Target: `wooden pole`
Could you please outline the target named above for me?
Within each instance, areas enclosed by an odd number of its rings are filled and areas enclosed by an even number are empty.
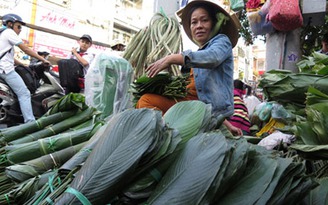
[[[62,32],[50,29],[43,27],[38,26],[33,24],[26,23],[26,27],[40,31],[57,35],[65,37],[76,40],[79,40],[80,38],[80,36],[77,36]],[[92,43],[96,45],[102,46],[104,47],[111,48],[111,45],[106,43],[104,43],[97,41],[93,41]],[[2,17],[0,14],[0,19],[2,19]]]
[[[80,38],[80,36],[76,36],[71,34],[66,33],[54,30],[42,27],[32,24],[26,23],[26,27],[40,31],[57,35],[65,37],[76,40],[79,40]],[[110,48],[111,46],[108,44],[96,41],[91,42],[96,45],[97,45]]]

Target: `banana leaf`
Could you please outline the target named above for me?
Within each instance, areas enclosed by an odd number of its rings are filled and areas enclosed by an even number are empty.
[[[302,73],[298,73],[278,72],[268,71],[269,74],[265,74],[260,81],[259,87],[263,88],[264,95],[265,95],[268,101],[276,101],[280,103],[294,103],[298,105],[305,105],[306,97],[306,93],[309,87],[312,86],[323,92],[327,94],[328,92],[328,86],[327,82],[326,77],[321,75],[317,75]]]
[[[62,133],[49,137],[35,141],[21,144],[13,145],[7,145],[6,148],[7,153],[5,156],[7,160],[5,165],[11,165],[15,164],[40,157],[47,154],[55,152],[70,146],[76,145],[83,142],[88,141],[95,131],[96,131],[93,126],[82,128],[82,129],[64,133]]]
[[[295,179],[289,193],[287,195],[284,200],[284,204],[296,204],[300,201],[307,195],[308,195],[311,190],[318,186],[317,182],[315,181],[314,181],[313,177],[308,176],[304,176],[297,179]]]
[[[125,59],[117,56],[106,53],[101,53],[97,55],[93,61],[93,65],[88,72],[85,77],[85,89],[86,103],[90,106],[94,107],[101,112],[100,118],[105,118],[114,113],[120,112],[128,108],[131,108],[132,106],[131,100],[132,96],[128,91],[132,82],[133,75],[133,71],[132,67],[129,62]],[[95,71],[98,71],[102,78],[101,82],[94,82],[95,77],[93,76]]]
[[[290,149],[296,150],[297,152],[302,158],[310,160],[327,160],[328,158],[328,145],[306,145],[296,144],[292,144],[290,147]]]
[[[315,189],[311,190],[310,194],[306,195],[302,202],[303,205],[327,205],[328,201],[328,178],[326,177],[324,178],[317,179],[317,180],[319,184]]]
[[[131,89],[130,89],[134,97],[134,102],[137,102],[142,95],[148,93],[150,93],[162,95],[171,98],[182,98],[186,96],[187,95],[187,91],[186,87],[189,82],[188,81],[189,76],[188,75],[184,76],[174,76],[168,73],[161,73],[151,78],[146,76],[147,75],[143,75],[137,79],[132,83]]]
[[[0,197],[0,204],[9,204],[13,205],[17,204],[18,205],[23,204],[35,194],[43,185],[47,183],[49,177],[54,173],[52,170],[41,175],[36,176],[21,183],[14,185],[11,190],[10,190],[6,193],[1,194]]]
[[[18,164],[9,166],[7,167],[5,173],[7,177],[18,183],[20,183],[28,179],[39,175],[46,172],[47,171],[53,169],[58,168],[68,160],[82,148],[85,144],[85,143],[86,142],[75,145],[76,146],[71,146],[56,152],[31,160]]]
[[[268,187],[272,180],[273,180],[274,174],[278,166],[277,160],[261,155],[257,155],[248,159],[247,166],[244,174],[232,188],[233,191],[230,192],[221,197],[220,202],[221,205],[230,204],[243,204],[241,205],[248,204],[253,204],[260,199],[262,195]]]
[[[86,145],[76,154],[58,169],[58,175],[62,178],[66,177],[67,173],[68,174],[74,169],[82,164],[83,164],[94,148],[98,141],[101,136],[108,132],[108,130],[107,130],[109,126],[105,125],[102,125],[92,136],[86,143]]]
[[[174,161],[179,152],[178,150],[182,148],[187,141],[198,133],[201,133],[214,127],[210,125],[212,118],[210,105],[208,105],[200,101],[185,101],[177,103],[173,106],[167,111],[163,117],[166,124],[171,128],[178,131],[178,136],[172,138],[176,142],[171,146],[171,151],[167,152],[171,154],[161,161],[154,167],[130,184],[127,187],[124,191],[122,200],[127,201],[132,201],[135,203],[141,200],[146,200],[150,195],[161,178],[169,167],[172,161]],[[179,143],[178,147],[176,147],[176,143]]]
[[[10,142],[10,144],[20,144],[28,142],[32,142],[42,138],[45,138],[53,135],[58,134],[67,130],[71,127],[73,127],[85,122],[92,118],[95,115],[99,114],[95,108],[89,107],[88,108],[78,113],[74,116],[57,123],[45,128],[45,129],[38,131],[16,140]]]
[[[326,103],[315,103],[317,104],[308,105],[306,108],[306,121],[300,121],[296,123],[297,135],[300,136],[304,143],[310,145],[324,145],[328,144],[328,104]]]
[[[257,205],[261,205],[266,204],[271,197],[279,182],[281,177],[288,167],[289,167],[293,160],[291,159],[289,159],[277,158],[278,166],[276,170],[275,171],[273,178],[271,182],[260,198],[257,200],[255,204]]]
[[[152,145],[155,140],[162,134],[164,125],[160,111],[148,109],[130,109],[122,112],[111,118],[111,121],[108,125],[109,132],[100,138],[94,150],[87,159],[70,186],[71,190],[75,190],[83,195],[93,204],[105,204],[118,194],[129,182],[133,180],[133,174],[143,156]],[[57,201],[58,204],[74,204],[79,202],[75,195],[65,192]]]
[[[45,116],[60,112],[74,110],[84,110],[88,108],[88,107],[85,103],[85,96],[79,93],[70,93],[64,96],[60,99],[49,109],[45,115]]]
[[[71,111],[58,112],[48,116],[43,116],[35,121],[19,125],[7,128],[0,130],[0,137],[1,135],[0,141],[0,145],[4,145],[11,141],[18,139],[26,135],[27,134],[35,132],[42,129],[51,124],[54,124],[59,122],[72,116],[77,112],[73,110],[69,110]]]
[[[294,180],[296,179],[296,180],[300,178],[300,176],[299,175],[305,172],[305,168],[304,163],[291,163],[285,170],[280,178],[278,183],[273,193],[267,203],[268,205],[283,204],[286,197],[292,186]]]
[[[312,105],[318,103],[328,103],[328,95],[311,86],[308,90],[306,94],[306,104],[308,105]]]
[[[40,157],[36,159],[25,162],[21,164],[6,167],[5,172],[1,173],[0,182],[1,186],[0,189],[0,193],[8,192],[15,184],[15,183],[19,183],[24,181],[32,177],[36,176],[45,172],[49,170],[59,166],[70,158],[74,153],[78,151],[83,144],[79,144],[81,145],[76,145],[59,151],[51,154]]]
[[[3,194],[5,194],[11,190],[13,186],[15,186],[16,183],[7,177],[4,173],[4,171],[1,171],[0,178],[0,197]]]
[[[233,185],[237,183],[244,174],[246,167],[248,159],[248,150],[249,146],[247,142],[244,138],[234,139],[226,138],[227,142],[230,147],[229,151],[226,155],[226,159],[227,163],[223,166],[221,168],[215,180],[212,185],[210,193],[209,191],[203,199],[202,204],[213,203],[218,203],[220,200],[220,198],[231,190]]]
[[[79,171],[79,168],[77,168],[73,170],[64,178],[60,178],[56,172],[51,176],[49,178],[48,183],[47,183],[34,194],[35,195],[31,197],[23,204],[26,205],[45,205],[54,204],[53,200],[51,199],[54,199],[61,195],[67,188],[72,181],[74,177],[74,174]]]
[[[78,171],[89,155],[94,148],[99,139],[103,134],[108,131],[104,128],[108,128],[108,126],[101,126],[97,131],[86,143],[80,150],[80,151],[63,164],[57,171],[56,175],[52,177],[55,179],[45,185],[34,197],[29,200],[28,204],[34,205],[39,204],[37,205],[44,204],[48,204],[48,202],[43,200],[47,198],[53,200],[62,194],[67,188],[73,179],[73,175]]]
[[[192,137],[199,133],[205,132],[214,129],[214,125],[213,118],[211,112],[212,107],[208,104],[206,104],[201,101],[183,101],[176,104],[169,109],[163,116],[164,120],[169,127],[178,130],[180,136],[182,140],[181,142],[182,144],[188,141]]]
[[[154,204],[158,205],[163,204],[186,204],[191,205],[199,203],[204,195],[211,185],[224,160],[227,149],[227,144],[223,135],[219,135],[214,132],[212,133],[202,133],[195,136],[186,143],[186,145],[177,159],[172,164],[148,200],[148,204]]]

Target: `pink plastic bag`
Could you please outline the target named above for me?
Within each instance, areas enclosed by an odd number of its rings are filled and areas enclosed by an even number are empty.
[[[290,31],[300,27],[303,25],[303,19],[300,8],[298,0],[271,0],[271,3],[268,15],[268,20],[271,21],[272,25],[276,30],[283,31]]]

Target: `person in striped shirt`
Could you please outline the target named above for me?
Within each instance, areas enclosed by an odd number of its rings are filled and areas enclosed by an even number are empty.
[[[246,93],[246,89],[247,85],[240,80],[236,79],[235,81],[234,79],[234,114],[230,117],[228,121],[234,126],[242,130],[244,136],[245,135],[250,135],[250,130],[251,124],[249,118],[248,110],[245,103],[243,99],[243,97]]]

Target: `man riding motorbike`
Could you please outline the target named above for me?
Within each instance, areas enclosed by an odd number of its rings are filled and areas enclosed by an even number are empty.
[[[18,46],[23,52],[30,56],[38,59],[42,61],[44,65],[50,65],[50,62],[35,52],[26,45],[23,42],[19,36],[22,28],[25,24],[20,16],[11,13],[3,16],[2,19],[2,23],[4,31],[1,32],[0,37],[0,76],[12,89],[17,96],[19,100],[20,107],[25,123],[35,120],[33,113],[31,102],[31,94],[20,75],[15,71],[15,65],[23,65],[14,56],[14,46]]]

